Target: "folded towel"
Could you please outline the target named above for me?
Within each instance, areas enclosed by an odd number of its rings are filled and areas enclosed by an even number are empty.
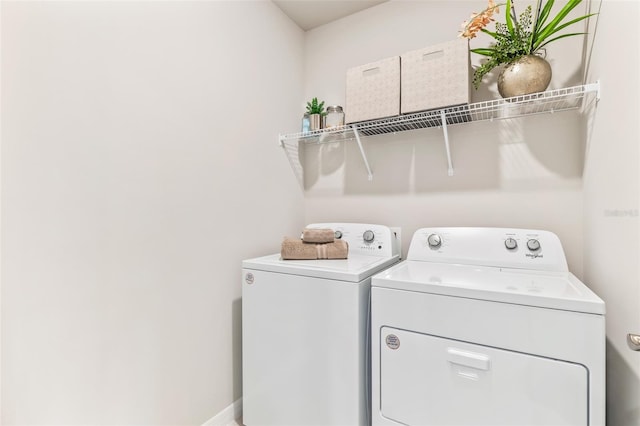
[[[285,238],[281,247],[281,258],[284,260],[300,260],[323,259],[346,259],[348,255],[348,242],[341,240],[334,241],[336,242],[320,244],[306,243],[298,239]]]
[[[301,237],[302,241],[309,243],[327,243],[334,242],[335,232],[331,229],[320,229],[304,228],[303,232]]]

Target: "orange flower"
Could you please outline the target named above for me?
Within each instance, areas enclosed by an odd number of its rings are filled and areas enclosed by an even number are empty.
[[[492,18],[493,14],[499,12],[498,7],[493,0],[488,0],[488,7],[480,13],[472,13],[470,20],[462,23],[463,30],[461,31],[459,36],[469,39],[475,38],[477,33],[495,19]]]

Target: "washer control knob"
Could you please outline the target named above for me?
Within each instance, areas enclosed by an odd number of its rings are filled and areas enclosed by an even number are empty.
[[[536,239],[529,239],[527,242],[527,248],[532,251],[536,251],[540,249],[541,247],[539,241]]]
[[[364,242],[369,243],[373,242],[375,238],[375,236],[374,232],[370,230],[366,230],[363,234],[363,238]]]
[[[334,233],[335,240],[336,239],[341,239],[342,235],[343,235],[341,231],[340,230],[336,230]]]
[[[430,248],[435,249],[439,248],[441,246],[442,242],[442,238],[437,234],[430,234],[427,239],[427,242]]]
[[[507,238],[505,241],[505,247],[509,250],[513,250],[517,248],[517,241],[513,238]]]

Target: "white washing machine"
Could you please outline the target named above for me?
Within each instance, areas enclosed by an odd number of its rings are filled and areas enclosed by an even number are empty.
[[[554,233],[535,230],[484,228],[422,228],[414,234],[406,260],[372,277],[372,425],[528,425],[605,425],[605,306],[602,300],[569,272],[560,241]]]
[[[368,338],[369,300],[371,276],[399,261],[399,242],[390,228],[380,225],[341,223],[320,223],[306,226],[310,228],[329,228],[349,244],[348,258],[337,260],[282,260],[278,254],[242,261],[243,420],[244,425],[367,425],[369,421],[368,349],[371,345]]]

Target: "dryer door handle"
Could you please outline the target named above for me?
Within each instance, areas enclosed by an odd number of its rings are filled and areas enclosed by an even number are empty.
[[[472,352],[455,348],[447,348],[447,358],[450,363],[461,365],[472,368],[485,371],[490,369],[490,356],[480,353]]]
[[[630,349],[634,351],[640,351],[640,335],[634,334],[629,333],[627,336],[627,342]]]

